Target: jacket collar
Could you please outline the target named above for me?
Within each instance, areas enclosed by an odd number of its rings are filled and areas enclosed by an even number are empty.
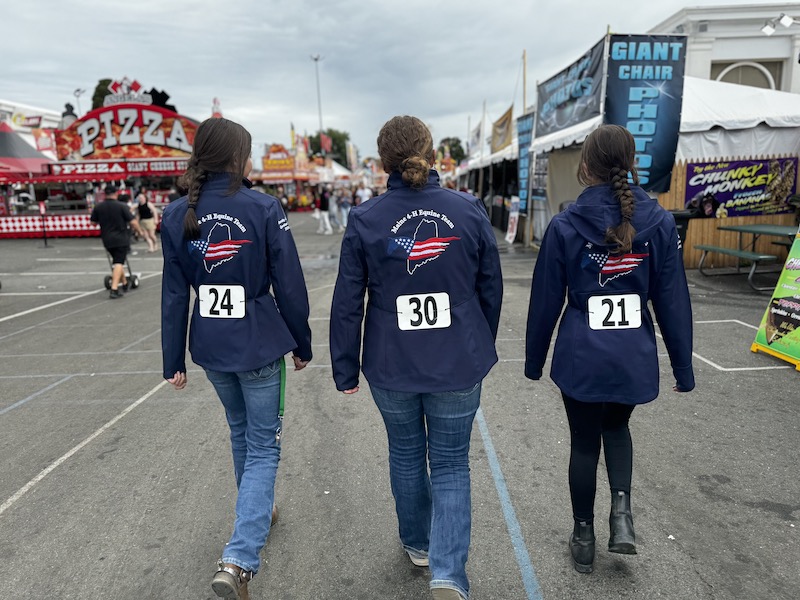
[[[394,171],[389,175],[388,184],[388,188],[390,189],[411,188],[402,180],[402,174],[398,171]],[[438,172],[434,169],[430,169],[427,186],[433,185],[440,188],[440,181]]]
[[[230,186],[231,180],[234,176],[232,173],[225,172],[219,173],[210,173],[203,187],[204,190],[217,190],[224,189]],[[252,187],[252,184],[246,179],[241,179],[241,185],[248,187]]]

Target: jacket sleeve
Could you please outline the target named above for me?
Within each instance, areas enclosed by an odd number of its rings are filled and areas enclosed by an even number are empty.
[[[355,388],[359,383],[359,379],[362,324],[364,313],[364,299],[368,278],[368,270],[365,256],[358,231],[359,223],[352,213],[341,246],[339,269],[332,302],[330,324],[330,347],[333,376],[337,389],[341,391]]]
[[[268,210],[267,236],[270,276],[277,306],[297,346],[293,354],[305,361],[312,360],[311,331],[308,321],[310,312],[307,290],[297,250],[281,205],[276,201]]]
[[[669,355],[674,376],[681,391],[691,391],[695,386],[692,362],[693,328],[691,302],[683,262],[681,243],[674,222],[671,221],[667,230],[666,254],[662,265],[650,285],[650,297],[658,324]]]
[[[476,284],[476,288],[480,303],[481,309],[490,327],[494,339],[496,340],[499,324],[503,294],[503,283],[500,259],[495,236],[488,218],[484,211],[481,217],[481,229],[479,255],[479,269]]]
[[[536,262],[533,276],[527,323],[526,342],[525,376],[536,381],[541,378],[552,335],[563,308],[567,285],[566,269],[563,243],[556,229],[556,221],[551,221],[545,233]]]
[[[190,295],[190,285],[182,270],[178,254],[178,250],[175,246],[172,237],[165,226],[162,231],[162,245],[164,260],[162,282],[161,315],[163,367],[163,375],[165,379],[172,378],[178,372],[186,372],[185,352],[188,323],[188,314]],[[176,219],[175,215],[171,213],[165,213],[165,220],[169,218]]]

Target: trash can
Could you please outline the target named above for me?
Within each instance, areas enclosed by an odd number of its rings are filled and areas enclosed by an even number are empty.
[[[670,210],[671,214],[674,216],[677,230],[681,242],[681,246],[685,244],[689,221],[695,216],[695,212],[688,210]]]

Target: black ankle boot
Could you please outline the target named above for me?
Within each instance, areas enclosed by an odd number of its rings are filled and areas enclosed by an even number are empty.
[[[636,554],[635,537],[630,500],[630,494],[622,491],[617,491],[612,493],[611,511],[609,519],[610,533],[610,537],[608,546],[610,552],[625,554]]]
[[[595,539],[593,523],[585,521],[575,521],[574,529],[569,544],[574,567],[577,571],[583,573],[591,573],[593,569],[593,565],[595,553]]]

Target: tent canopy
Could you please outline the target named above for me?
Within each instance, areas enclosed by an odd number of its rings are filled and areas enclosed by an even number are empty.
[[[731,156],[758,153],[791,153],[800,148],[800,137],[796,128],[800,127],[800,97],[796,94],[727,83],[687,76],[684,80],[684,91],[677,158],[693,158]],[[598,116],[570,128],[533,140],[531,152],[546,152],[580,143],[602,123],[602,117]]]
[[[4,174],[15,173],[42,173],[45,169],[45,165],[53,161],[33,148],[26,142],[5,122],[0,122],[0,162],[4,167],[2,171]]]

